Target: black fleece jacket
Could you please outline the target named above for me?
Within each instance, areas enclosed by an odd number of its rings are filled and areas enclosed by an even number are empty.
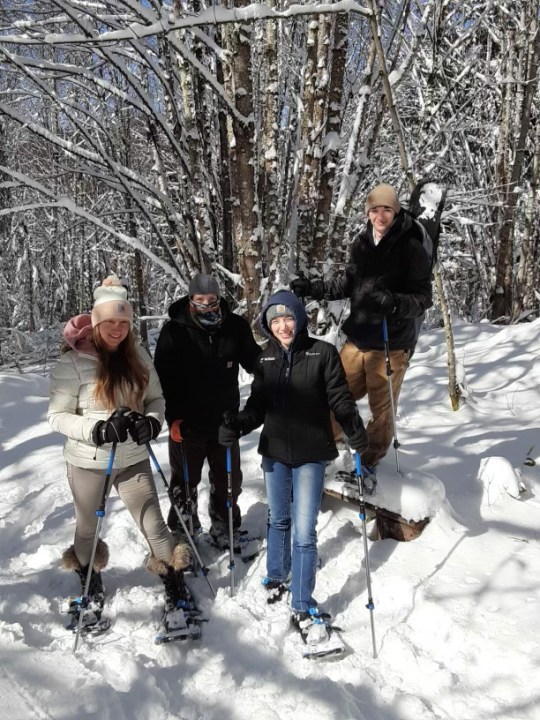
[[[348,388],[342,364],[335,346],[309,336],[306,327],[305,311],[300,301],[293,294],[283,290],[272,297],[261,314],[263,331],[271,338],[255,364],[251,394],[238,418],[242,433],[247,434],[264,422],[258,450],[261,455],[292,465],[318,461],[329,461],[337,456],[330,420],[331,409],[348,435],[361,422],[356,404]],[[292,309],[296,320],[296,334],[290,352],[286,352],[270,334],[264,318],[269,305],[281,303]]]
[[[166,403],[165,415],[169,425],[176,419],[183,419],[182,431],[186,437],[217,432],[225,411],[237,411],[240,401],[238,375],[240,366],[252,374],[255,361],[261,349],[255,340],[248,322],[243,318],[232,313],[223,298],[220,303],[223,320],[217,328],[208,330],[194,320],[189,308],[189,298],[185,296],[174,303],[169,308],[170,320],[162,327],[155,350],[154,363],[160,379]]]
[[[376,246],[373,240],[371,222],[352,245],[349,263],[342,275],[330,281],[315,281],[314,285],[317,289],[312,296],[332,300],[351,297],[351,312],[343,326],[344,334],[362,350],[383,349],[382,315],[373,314],[369,309],[369,295],[376,284],[381,284],[393,294],[396,305],[396,311],[387,317],[390,350],[414,350],[422,317],[427,309],[432,305],[431,262],[421,242],[422,233],[416,221],[407,213],[401,210],[390,229]]]

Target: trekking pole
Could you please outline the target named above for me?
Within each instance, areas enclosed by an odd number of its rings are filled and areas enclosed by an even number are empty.
[[[84,615],[84,610],[88,604],[89,591],[94,562],[102,523],[105,515],[105,506],[109,490],[109,486],[116,450],[117,443],[114,442],[111,449],[101,500],[99,507],[96,511],[97,521],[93,544],[83,594],[80,599],[81,610],[79,614],[78,622],[73,650],[74,654],[78,646]],[[126,410],[122,408],[119,410]]]
[[[227,489],[227,501],[229,528],[229,561],[231,597],[234,596],[235,589],[234,584],[235,561],[234,556],[234,542],[233,519],[232,477],[232,452],[230,447],[226,447]]]
[[[196,544],[193,519],[193,504],[189,479],[189,474],[187,460],[183,440],[182,440],[181,445],[182,461],[184,478],[185,496],[185,508],[188,520],[187,524],[190,537],[192,538],[194,543]],[[194,570],[194,575],[197,575],[197,569],[195,565]]]
[[[388,328],[386,316],[383,316],[382,326],[383,332],[383,338],[386,363],[386,372],[388,380],[389,395],[390,401],[392,422],[393,440],[393,446],[395,451],[396,467],[398,473],[400,473],[400,469],[398,449],[400,446],[397,436],[395,417],[395,407],[394,396],[391,377],[393,373],[391,365],[388,332]]]
[[[171,504],[175,511],[182,527],[183,531],[187,538],[195,556],[200,566],[202,574],[203,574],[214,597],[217,595],[208,577],[209,569],[204,564],[191,535],[190,535],[184,519],[179,509],[174,501],[173,493],[169,484],[166,479],[162,469],[151,447],[149,442],[147,442],[146,447],[152,460],[156,470],[159,474],[163,482],[170,500]]]
[[[370,611],[371,634],[372,638],[373,656],[374,660],[377,656],[374,622],[374,604],[372,596],[371,582],[368,551],[366,514],[364,496],[365,491],[360,454],[356,451],[355,456],[360,508],[359,516],[362,522],[362,530],[364,553],[366,576],[366,583],[368,595],[368,602],[365,607]]]
[[[182,459],[186,499],[185,502],[186,513],[188,518],[188,524],[189,534],[193,537],[194,535],[193,510],[191,492],[189,481],[189,474],[186,455],[185,453],[183,440],[181,444]]]

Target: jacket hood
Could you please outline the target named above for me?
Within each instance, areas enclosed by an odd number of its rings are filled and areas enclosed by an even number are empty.
[[[96,355],[97,353],[93,340],[93,332],[91,314],[82,314],[69,319],[64,327],[63,334],[64,339],[70,348],[75,351],[88,353]]]
[[[266,311],[273,305],[283,304],[290,308],[292,314],[295,320],[295,333],[293,343],[298,335],[306,331],[307,325],[307,315],[302,301],[293,293],[287,290],[280,290],[269,298],[266,304],[263,308],[259,316],[259,324],[265,336],[275,339],[270,329],[266,320]]]

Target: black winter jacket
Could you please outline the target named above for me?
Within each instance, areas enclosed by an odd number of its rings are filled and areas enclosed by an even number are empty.
[[[170,320],[162,327],[155,350],[154,363],[160,379],[166,403],[165,415],[169,426],[175,419],[183,419],[182,431],[188,436],[217,432],[225,411],[237,412],[240,400],[238,376],[240,364],[247,372],[252,373],[255,361],[261,349],[255,340],[248,322],[243,318],[232,313],[224,298],[220,303],[223,320],[217,329],[208,330],[193,320],[189,307],[189,298],[186,296],[173,303],[169,309]]]
[[[329,461],[337,456],[330,420],[331,409],[347,434],[361,421],[356,404],[348,388],[342,364],[335,346],[309,336],[307,330],[307,320],[302,303],[289,291],[280,291],[270,299],[261,316],[263,332],[271,338],[256,362],[250,396],[238,418],[244,436],[263,423],[258,450],[260,454],[287,464],[298,465],[306,462]],[[269,305],[282,303],[292,309],[296,320],[295,338],[288,354],[271,335],[264,318]]]
[[[387,233],[376,246],[373,240],[371,222],[352,245],[349,263],[341,276],[331,281],[322,283],[318,297],[332,300],[351,297],[351,312],[343,326],[344,334],[362,350],[383,349],[382,315],[374,315],[366,311],[366,299],[375,283],[380,282],[393,294],[396,302],[396,312],[387,317],[390,350],[414,350],[423,313],[432,305],[431,262],[421,242],[422,232],[415,220],[407,213],[402,210]]]

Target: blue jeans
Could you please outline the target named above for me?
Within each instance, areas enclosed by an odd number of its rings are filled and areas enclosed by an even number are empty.
[[[324,486],[325,462],[306,463],[296,466],[285,464],[263,456],[262,462],[269,508],[268,513],[267,572],[271,580],[286,581],[291,577],[292,611],[305,611],[317,605],[312,595],[315,585],[317,565],[317,538],[316,527]]]

